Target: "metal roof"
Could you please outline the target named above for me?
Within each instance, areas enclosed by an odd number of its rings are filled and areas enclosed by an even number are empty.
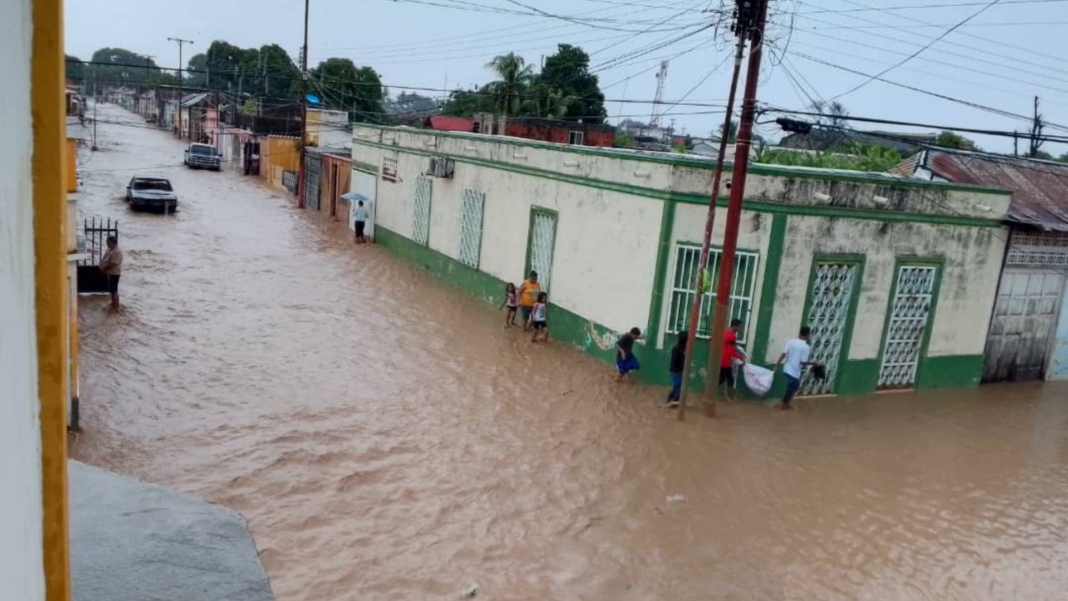
[[[472,132],[474,128],[474,121],[468,118],[439,115],[427,117],[427,123],[432,129],[446,131]]]
[[[929,169],[936,175],[953,182],[1002,188],[1014,191],[1007,217],[1010,222],[1034,226],[1046,230],[1068,232],[1068,163],[963,152],[948,152],[931,150],[924,152],[924,156],[918,163],[918,167]]]
[[[185,96],[182,100],[181,107],[189,107],[193,106],[197,104],[209,96],[210,93],[199,93],[197,94],[190,94]]]

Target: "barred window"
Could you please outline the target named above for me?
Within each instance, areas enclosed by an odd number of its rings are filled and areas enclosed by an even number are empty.
[[[485,194],[475,190],[465,189],[462,197],[459,251],[459,258],[462,263],[477,269],[479,265],[482,234],[484,204]]]
[[[424,246],[428,245],[430,222],[432,183],[431,179],[423,176],[416,178],[414,192],[412,238],[414,242]]]
[[[690,313],[696,292],[695,285],[699,266],[701,247],[680,242],[676,247],[672,282],[669,290],[671,297],[666,332],[673,334],[688,329]],[[742,340],[748,337],[748,324],[752,309],[759,255],[753,252],[737,251],[732,283],[728,319],[741,319],[746,326],[743,330]],[[715,305],[715,294],[721,262],[721,249],[710,248],[708,268],[713,277],[710,290],[702,296],[696,335],[701,338],[710,338],[712,316]]]

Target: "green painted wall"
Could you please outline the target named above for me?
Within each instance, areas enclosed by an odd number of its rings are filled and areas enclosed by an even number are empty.
[[[983,366],[983,355],[965,355],[957,356],[928,357],[921,362],[917,376],[916,388],[923,390],[977,387],[980,383]]]

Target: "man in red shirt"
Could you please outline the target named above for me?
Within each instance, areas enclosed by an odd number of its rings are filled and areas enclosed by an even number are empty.
[[[733,360],[737,359],[743,363],[747,360],[745,356],[737,347],[738,332],[740,331],[742,323],[741,319],[731,319],[730,328],[725,332],[724,341],[724,345],[721,362],[719,378],[719,386],[726,384],[726,396],[729,402],[734,402],[735,398],[735,381],[733,365]]]

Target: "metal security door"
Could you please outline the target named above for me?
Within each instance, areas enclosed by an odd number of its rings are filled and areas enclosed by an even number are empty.
[[[320,155],[308,153],[305,157],[304,165],[305,169],[304,204],[305,208],[316,210],[320,210],[320,188],[321,166],[322,160]]]
[[[901,266],[898,270],[893,301],[883,347],[882,362],[878,383],[878,389],[894,389],[911,388],[915,383],[917,368],[934,298],[937,268],[933,266]]]
[[[824,364],[827,378],[820,380],[807,373],[803,376],[800,394],[805,396],[834,394],[840,360],[846,339],[856,286],[859,282],[859,264],[843,262],[821,262],[814,266],[815,272],[810,293],[809,309],[806,322],[812,329],[810,361]]]
[[[985,350],[983,382],[1011,380],[1020,381],[1043,379],[1046,370],[1051,336],[1055,332],[1065,280],[1061,272],[1033,269],[1009,269],[1003,273]]]
[[[528,244],[528,272],[532,270],[537,271],[542,291],[548,291],[551,281],[551,276],[555,239],[555,229],[557,216],[555,212],[539,209],[533,209],[531,215],[531,223]]]
[[[429,238],[432,185],[430,178],[424,177],[417,177],[414,189],[414,200],[412,217],[413,221],[412,228],[413,233],[412,237],[413,241],[427,247]]]

